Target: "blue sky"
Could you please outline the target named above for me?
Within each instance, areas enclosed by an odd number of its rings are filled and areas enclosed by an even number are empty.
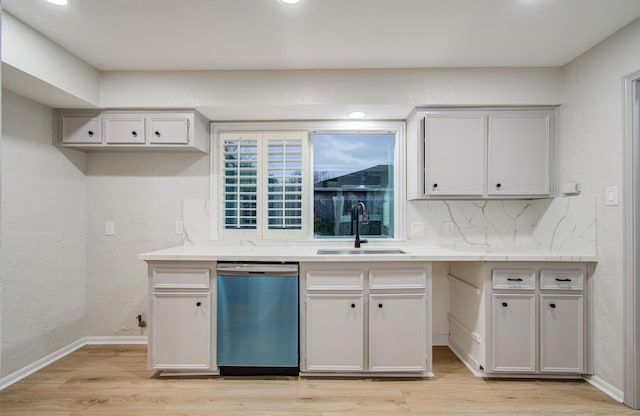
[[[332,172],[331,177],[339,176],[379,165],[392,165],[394,157],[394,134],[313,134],[313,149],[314,171],[327,172]]]

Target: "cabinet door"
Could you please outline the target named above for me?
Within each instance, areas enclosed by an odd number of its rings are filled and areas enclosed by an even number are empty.
[[[363,299],[362,295],[345,295],[311,294],[306,296],[306,335],[306,371],[362,371],[364,359],[364,320]]]
[[[493,114],[489,116],[488,127],[488,194],[492,196],[507,195],[545,195],[550,193],[549,169],[550,123],[550,111],[532,111],[515,113]]]
[[[176,118],[171,118],[153,117],[149,119],[149,125],[150,143],[155,144],[189,144],[190,126],[190,119],[186,117]]]
[[[94,143],[98,144],[102,143],[101,125],[101,121],[99,118],[79,116],[66,116],[61,118],[62,138],[62,142],[66,144],[77,143],[77,144]]]
[[[106,143],[111,144],[145,144],[145,123],[144,118],[105,118],[105,135]]]
[[[211,326],[211,298],[209,293],[194,294],[188,293],[159,293],[153,295],[153,325],[152,329],[153,343],[153,369],[209,369],[211,362],[210,330]]]
[[[446,195],[483,195],[484,191],[485,164],[485,116],[477,113],[458,113],[454,114],[440,114],[426,115],[425,120],[425,192],[428,196]]]
[[[492,294],[492,315],[491,354],[492,361],[490,370],[496,372],[536,372],[536,356],[537,352],[536,345],[536,323],[535,294]]]
[[[584,349],[584,327],[583,320],[584,312],[582,295],[550,295],[542,294],[540,298],[540,372],[563,373],[582,373],[584,365],[583,353]]]
[[[422,294],[381,294],[379,295],[370,295],[369,308],[369,371],[424,371],[426,367],[426,296]]]

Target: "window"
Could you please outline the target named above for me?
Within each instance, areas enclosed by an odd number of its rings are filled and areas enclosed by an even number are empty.
[[[306,211],[307,188],[304,174],[307,168],[307,141],[305,132],[248,132],[221,132],[219,143],[222,171],[221,178],[223,193],[221,200],[223,217],[220,233],[224,238],[249,239],[305,239],[307,230],[303,213]]]
[[[394,184],[395,134],[389,133],[326,134],[318,133],[312,136],[313,148],[313,180],[314,184],[313,195],[314,210],[313,225],[314,238],[339,237],[352,237],[355,233],[355,222],[358,218],[354,209],[359,202],[365,203],[369,222],[360,226],[360,234],[371,238],[393,238],[395,234],[394,229]]]
[[[360,226],[361,235],[371,239],[401,239],[404,235],[404,175],[398,173],[404,162],[404,123],[375,121],[303,121],[297,122],[270,122],[220,123],[212,124],[212,147],[217,155],[211,158],[211,193],[216,213],[211,216],[212,233],[218,240],[275,240],[350,239],[355,233],[355,219],[352,208],[359,202],[364,202],[370,223]]]

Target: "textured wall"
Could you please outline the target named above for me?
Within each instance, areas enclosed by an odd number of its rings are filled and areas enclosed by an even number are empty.
[[[52,146],[52,109],[7,91],[3,91],[2,104],[2,122],[3,130],[1,159],[2,179],[2,202],[0,262],[3,289],[1,302],[2,314],[2,367],[0,376],[5,376],[85,336],[86,278],[86,252],[85,237],[86,193],[84,173],[86,155],[73,151],[62,152]]]
[[[597,208],[598,262],[594,277],[595,355],[595,374],[621,390],[623,386],[623,255],[622,206],[605,206],[605,187],[622,184],[622,77],[640,69],[640,49],[637,44],[640,37],[640,21],[636,21],[569,64],[564,70],[564,103],[560,110],[560,184],[575,181],[581,183],[584,192],[597,194],[599,203]]]
[[[201,153],[188,153],[136,152],[131,153],[98,153],[88,154],[87,190],[88,196],[87,237],[88,270],[87,317],[87,335],[147,335],[137,327],[135,316],[140,313],[147,317],[147,277],[146,264],[136,258],[141,253],[182,244],[182,236],[175,234],[175,222],[182,219],[182,201],[186,198],[209,198],[209,156]],[[105,236],[105,221],[113,221],[115,225],[115,236]]]

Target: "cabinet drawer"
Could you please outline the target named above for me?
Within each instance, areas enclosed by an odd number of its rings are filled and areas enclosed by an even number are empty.
[[[153,269],[153,287],[159,289],[163,288],[182,289],[208,289],[210,285],[209,273],[209,269]]]
[[[426,274],[425,270],[419,269],[413,269],[409,270],[405,269],[399,269],[397,270],[371,270],[369,273],[369,285],[371,289],[425,289]]]
[[[540,270],[540,288],[544,290],[583,290],[584,273],[580,270]]]
[[[107,143],[136,144],[145,144],[145,127],[144,118],[107,118],[105,121],[105,137]]]
[[[62,143],[89,143],[102,144],[101,123],[100,118],[79,116],[66,116],[61,119],[62,137]]]
[[[150,143],[163,144],[185,144],[189,143],[189,134],[190,120],[187,118],[150,118],[149,123]]]
[[[364,272],[360,271],[308,271],[306,275],[307,285],[307,290],[363,290]]]
[[[535,270],[511,270],[505,269],[503,270],[493,270],[492,275],[492,283],[494,289],[529,290],[535,289],[535,277],[536,273]]]

